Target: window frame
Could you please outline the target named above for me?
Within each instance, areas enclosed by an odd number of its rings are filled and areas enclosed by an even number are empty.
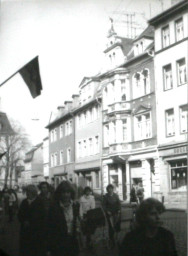
[[[182,58],[177,60],[176,63],[176,69],[177,73],[176,71],[177,77],[177,86],[181,86],[187,83],[187,71],[186,58],[184,57]],[[179,64],[183,59],[185,62],[184,67],[185,65],[185,74],[186,78],[185,76],[185,81],[183,83],[179,83],[180,79],[178,78],[180,77],[179,74]]]
[[[176,19],[174,23],[175,27],[175,41],[177,42],[181,41],[184,37],[184,28],[183,17],[178,17],[180,18]],[[176,26],[178,21],[182,20],[180,21],[182,21],[182,38],[178,40],[177,37],[177,26]]]
[[[162,48],[165,48],[169,46],[170,44],[170,27],[168,23],[167,25],[166,25],[161,28],[161,32],[162,44]],[[168,45],[164,45],[164,41],[163,32],[167,27],[168,29],[169,34],[168,32],[169,39],[169,44]]]
[[[175,136],[175,118],[173,118],[174,124],[174,130],[172,135],[169,135],[167,131],[168,131],[167,116],[167,112],[171,110],[173,110],[173,117],[175,117],[174,108],[169,108],[171,109],[166,109],[165,112],[165,122],[166,130],[165,128],[166,133],[166,137],[171,137]]]
[[[173,83],[172,68],[172,64],[170,63],[162,67],[163,79],[163,89],[164,91],[168,91],[173,89]],[[170,78],[171,76],[170,81],[171,85],[172,83],[172,87],[171,88],[167,88],[166,83],[167,85],[166,80],[165,71],[164,73],[165,70],[168,66],[171,67],[170,71],[171,73]]]
[[[188,105],[186,104],[184,105],[179,106],[179,120],[180,134],[186,134],[188,131]],[[184,133],[182,130],[182,124],[181,119],[182,121],[181,116],[182,110],[184,107],[187,108],[187,112],[186,125],[186,130]]]

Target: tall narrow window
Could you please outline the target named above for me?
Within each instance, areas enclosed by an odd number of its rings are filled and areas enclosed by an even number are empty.
[[[126,88],[125,79],[122,79],[121,82],[121,99],[122,101],[126,101]]]
[[[69,134],[73,133],[72,132],[72,120],[70,120],[69,123]]]
[[[134,80],[135,84],[133,91],[134,89],[134,93],[135,97],[140,97],[141,95],[141,77],[140,73],[137,72],[134,76]]]
[[[175,29],[176,37],[176,41],[181,41],[179,40],[183,39],[183,19],[181,18],[175,21]]]
[[[63,151],[61,149],[60,154],[60,165],[64,164],[63,163]]]
[[[123,137],[122,135],[123,139],[123,142],[127,141],[128,137],[127,136],[127,120],[125,119],[123,120],[122,121],[122,133]]]
[[[162,42],[163,48],[169,46],[170,44],[170,33],[169,26],[167,26],[163,28],[162,31]]]
[[[99,188],[100,183],[99,176],[99,172],[95,172],[95,184],[96,188]]]
[[[71,149],[69,147],[67,150],[67,163],[71,162]]]
[[[104,128],[104,147],[108,147],[109,145],[109,125],[105,125]]]
[[[79,159],[80,158],[82,157],[82,144],[80,140],[78,143],[77,155]]]
[[[95,154],[99,153],[99,136],[95,136]]]
[[[148,69],[144,69],[142,72],[143,78],[143,92],[145,96],[147,94],[150,93],[150,85],[149,74],[149,70]]]
[[[83,142],[83,156],[86,156],[87,154],[87,143],[85,139]]]
[[[63,136],[63,125],[60,125],[60,138],[64,137]]]
[[[147,114],[143,114],[136,117],[135,138],[139,140],[144,139],[151,138],[152,134],[151,133],[151,122],[150,113],[145,113]]]
[[[54,166],[57,166],[57,153],[55,153],[54,156]]]
[[[170,63],[169,65],[168,65],[164,67],[163,68],[164,85],[164,90],[168,90],[173,88],[172,73],[172,68]]]
[[[112,123],[112,135],[111,133],[112,139],[112,143],[116,143],[116,123],[114,120]]]
[[[177,71],[178,85],[181,85],[186,83],[187,79],[186,74],[187,76],[186,71],[186,67],[185,58],[182,59],[177,61]]]
[[[174,115],[174,109],[169,109],[168,111],[167,109],[165,113],[166,117],[166,136],[174,136],[175,134],[175,130]]]
[[[54,154],[51,154],[51,167],[55,166],[54,165]]]
[[[187,132],[188,120],[188,105],[187,105],[180,107],[180,131],[181,133],[185,133]]]

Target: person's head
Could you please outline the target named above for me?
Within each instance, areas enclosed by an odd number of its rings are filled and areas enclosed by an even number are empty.
[[[115,187],[111,184],[109,184],[106,188],[108,194],[113,194],[114,188]]]
[[[48,183],[49,182],[44,182],[46,181],[42,182],[39,184],[39,189],[41,193],[41,194],[45,196],[45,195],[49,195],[48,194],[50,187]]]
[[[93,192],[92,191],[90,187],[88,186],[86,186],[83,191],[83,194],[88,196],[89,195]]]
[[[27,199],[32,200],[36,198],[37,196],[37,189],[35,185],[28,185],[26,188],[26,193]]]
[[[71,198],[73,200],[75,196],[75,192],[71,184],[69,183],[71,182],[66,181],[62,181],[58,186],[55,191],[54,195],[54,199],[58,201],[60,201],[64,203],[66,203],[70,202]]]
[[[160,216],[160,214],[164,212],[165,211],[165,207],[164,206],[161,202],[156,199],[152,198],[148,198],[148,199],[143,200],[139,206],[136,213],[136,221],[138,225],[142,228],[156,228],[161,225]]]

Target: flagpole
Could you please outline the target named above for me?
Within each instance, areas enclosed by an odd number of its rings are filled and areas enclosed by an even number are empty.
[[[25,67],[28,63],[32,61],[37,57],[38,57],[38,55],[30,61],[22,67],[12,75],[8,78],[2,83],[1,82],[0,87],[8,81],[14,76],[18,73],[19,73],[20,70]]]

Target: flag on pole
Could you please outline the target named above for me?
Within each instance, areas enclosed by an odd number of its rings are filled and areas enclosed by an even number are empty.
[[[18,71],[21,75],[23,79],[27,85],[33,98],[34,98],[40,95],[41,94],[42,86],[40,74],[39,67],[38,56],[36,57],[28,63],[22,68]]]

